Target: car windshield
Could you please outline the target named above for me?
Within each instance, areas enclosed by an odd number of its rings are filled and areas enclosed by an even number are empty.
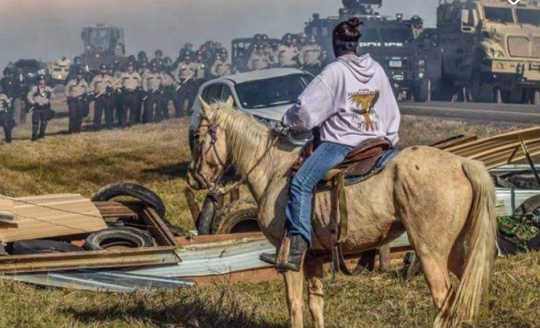
[[[540,10],[522,9],[517,9],[517,13],[518,23],[523,24],[528,24],[533,25],[540,26]]]
[[[484,7],[484,11],[486,19],[492,21],[506,23],[513,23],[513,18],[512,11],[510,8],[488,7]]]
[[[312,76],[307,74],[294,74],[290,75],[240,83],[235,87],[242,107],[246,109],[253,109],[276,106],[295,103],[300,94],[312,79]]]
[[[381,35],[383,42],[388,43],[405,43],[410,42],[413,38],[412,32],[410,29],[400,28],[382,28],[381,31]]]

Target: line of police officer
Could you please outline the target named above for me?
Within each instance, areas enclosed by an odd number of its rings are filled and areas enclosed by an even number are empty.
[[[269,41],[267,36],[259,34],[255,36],[253,44],[250,48],[246,66],[248,70],[257,70],[275,67],[290,67],[299,68],[317,74],[327,62],[328,58],[328,54],[323,50],[313,37],[309,39],[304,35],[294,35],[289,33],[284,35],[279,45],[276,47]]]
[[[120,62],[116,61],[111,65],[102,65],[96,75],[92,76],[83,68],[80,58],[74,58],[65,88],[69,113],[69,133],[77,133],[81,131],[83,119],[89,114],[90,102],[94,102],[93,128],[98,131],[104,125],[108,129],[118,126],[123,127],[139,123],[157,122],[169,118],[169,103],[173,103],[176,118],[187,114],[191,108],[199,86],[207,79],[231,74],[231,64],[228,58],[227,50],[217,43],[207,42],[195,52],[189,43],[180,49],[178,57],[174,63],[159,50],[154,53],[154,57],[150,62],[142,50],[137,57],[131,55],[122,71]],[[45,136],[48,121],[55,115],[51,105],[51,98],[53,91],[44,75],[39,75],[27,93],[21,84],[19,89],[18,79],[6,69],[0,88],[0,126],[4,128],[6,142],[11,142],[11,132],[15,125],[13,99],[23,99],[27,102],[26,111],[32,113],[32,140],[37,140]],[[2,94],[1,86],[8,92]]]

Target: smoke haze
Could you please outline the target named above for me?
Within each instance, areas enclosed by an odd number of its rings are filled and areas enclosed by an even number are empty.
[[[248,37],[260,32],[265,33],[272,37],[279,37],[288,32],[300,33],[303,29],[305,23],[314,12],[319,12],[322,17],[335,16],[341,6],[341,0],[305,0],[283,1],[272,0],[264,1],[242,0],[48,0],[1,0],[0,7],[1,20],[0,25],[0,66],[4,67],[8,62],[23,58],[35,58],[47,61],[64,55],[71,58],[82,53],[81,27],[103,23],[118,26],[125,29],[127,49],[128,54],[134,54],[143,49],[150,55],[159,47],[170,57],[175,58],[180,47],[186,42],[192,42],[197,46],[207,40],[218,40],[229,48],[231,39],[238,37]],[[416,14],[423,18],[426,26],[434,26],[437,0],[383,0],[383,6],[379,11],[386,16],[404,12],[406,18]]]

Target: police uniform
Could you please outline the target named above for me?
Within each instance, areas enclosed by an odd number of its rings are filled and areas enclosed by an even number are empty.
[[[94,95],[95,102],[94,105],[94,118],[93,123],[96,130],[100,130],[103,113],[105,114],[105,122],[107,129],[113,128],[114,122],[114,78],[107,74],[99,74],[95,76],[91,82],[90,87]]]
[[[50,101],[53,90],[49,86],[45,85],[42,86],[38,85],[34,85],[30,90],[27,95],[27,100],[32,110],[32,141],[36,140],[45,136],[48,120],[52,118],[52,112],[50,104]]]
[[[303,46],[300,52],[298,59],[300,65],[303,69],[312,73],[316,74],[320,71],[322,63],[321,60],[321,48],[318,44],[310,42]]]
[[[13,113],[10,99],[5,93],[0,93],[0,124],[3,128],[5,136],[5,142],[10,143],[12,139],[12,135],[11,134],[12,130],[15,125],[13,118]]]
[[[138,73],[133,71],[134,72],[125,72],[121,74],[118,82],[118,86],[122,92],[122,99],[123,107],[119,111],[119,122],[121,126],[125,126],[127,122],[126,123],[126,118],[129,113],[129,123],[132,124],[138,123],[140,120],[140,112],[139,91],[141,86],[142,78]]]
[[[264,53],[260,51],[254,50],[249,57],[247,66],[249,70],[259,70],[268,68],[270,65],[268,58]]]
[[[88,106],[87,99],[89,88],[88,84],[83,78],[79,79],[75,78],[75,79],[69,81],[66,86],[66,92],[68,101],[69,113],[69,133],[76,133],[81,131],[82,121],[85,116],[86,108]]]
[[[155,121],[161,121],[162,117],[162,108],[164,100],[164,93],[165,79],[161,72],[153,71],[145,74],[142,81],[142,87],[145,94],[144,106],[143,119],[143,123],[147,123]]]
[[[294,46],[290,46],[283,44],[281,45],[280,45],[277,52],[278,52],[278,61],[280,66],[283,67],[295,67],[299,64],[297,64],[297,60],[299,53],[298,49]]]
[[[214,77],[219,77],[223,76],[228,75],[231,73],[231,64],[226,60],[222,60],[221,58],[217,58],[212,66],[210,70],[211,75]]]
[[[192,99],[191,94],[195,88],[196,84],[194,83],[195,73],[195,68],[192,63],[182,62],[178,66],[174,73],[173,77],[177,85],[175,101],[175,113],[176,117],[179,117],[186,113],[190,109],[192,104],[190,99]]]

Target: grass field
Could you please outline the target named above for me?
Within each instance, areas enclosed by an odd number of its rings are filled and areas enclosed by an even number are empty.
[[[75,192],[88,196],[106,184],[123,180],[133,180],[144,184],[158,193],[166,203],[170,221],[186,229],[194,229],[182,192],[186,186],[185,175],[190,156],[187,144],[187,120],[174,120],[156,125],[137,126],[129,129],[86,133],[73,136],[62,135],[67,126],[66,118],[52,121],[50,131],[53,135],[34,143],[26,140],[29,135],[28,124],[15,131],[16,141],[11,144],[0,144],[0,193],[15,196],[65,192]],[[240,284],[233,286],[218,283],[206,288],[149,294],[142,293],[127,295],[46,289],[18,283],[0,281],[0,327],[271,327],[287,327],[288,319],[282,281],[254,284]],[[426,284],[422,276],[405,282],[393,273],[370,273],[363,276],[351,278],[340,277],[334,282],[328,280],[326,288],[327,304],[325,311],[328,327],[429,327],[435,314]],[[540,252],[498,261],[489,298],[484,305],[478,327],[540,328]],[[515,126],[404,117],[401,133],[402,146],[414,144],[428,144],[456,134],[492,135],[520,127]],[[197,193],[199,200],[204,197],[203,193]]]

